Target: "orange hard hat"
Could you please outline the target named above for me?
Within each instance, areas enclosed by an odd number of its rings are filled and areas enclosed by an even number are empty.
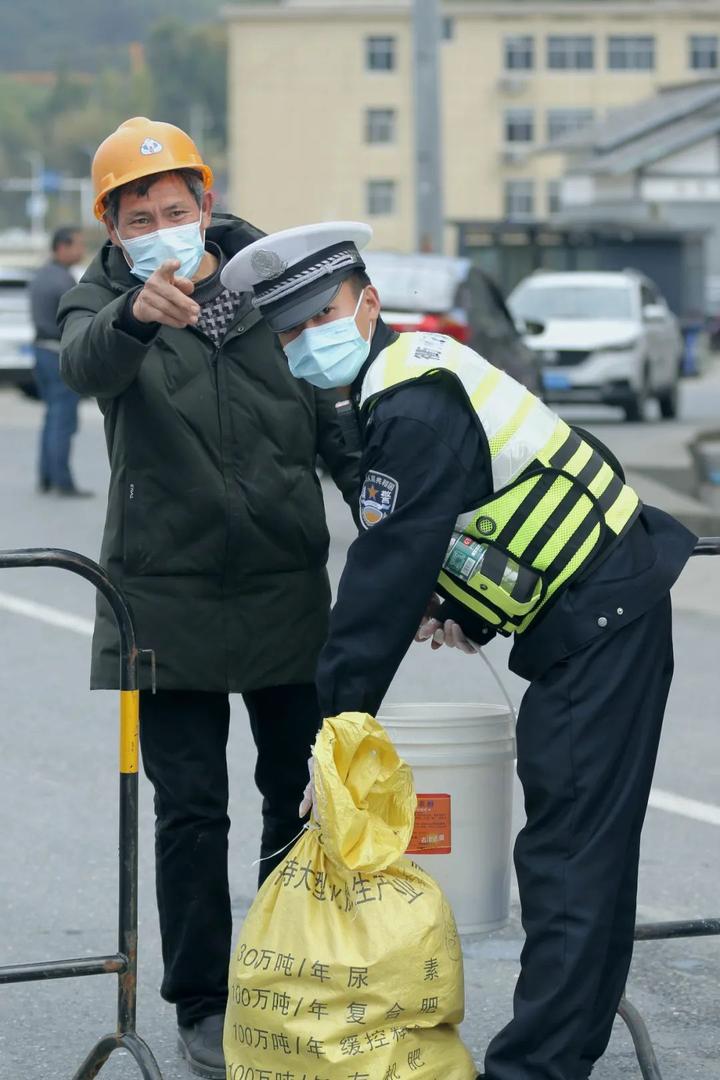
[[[106,208],[105,201],[109,192],[131,181],[160,172],[189,168],[196,170],[202,177],[205,191],[212,187],[213,171],[204,162],[193,140],[181,129],[169,123],[154,121],[144,117],[135,117],[126,121],[102,142],[95,154],[92,165],[92,177],[95,195],[94,210],[96,218],[102,219]]]

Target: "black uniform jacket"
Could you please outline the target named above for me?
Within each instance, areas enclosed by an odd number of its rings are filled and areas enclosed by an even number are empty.
[[[345,710],[367,711],[374,716],[416,632],[434,588],[456,518],[492,493],[492,478],[486,440],[465,400],[445,379],[403,385],[384,396],[372,411],[363,437],[365,489],[385,485],[387,506],[377,523],[363,530],[350,547],[331,618],[330,635],[319,660],[318,685],[323,715],[330,716]],[[600,634],[610,634],[650,609],[667,593],[691,553],[697,537],[660,509],[646,507],[628,532],[589,573],[567,586],[524,634],[516,635],[509,668],[530,681],[554,664],[582,648]],[[395,337],[380,321],[368,361],[355,384],[356,394],[369,364]],[[478,637],[478,627],[460,616],[459,620],[470,636]]]

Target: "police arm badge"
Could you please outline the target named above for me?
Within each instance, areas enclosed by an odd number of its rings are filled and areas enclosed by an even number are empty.
[[[386,474],[372,470],[367,472],[360,495],[360,518],[363,528],[368,529],[377,524],[392,513],[396,505],[399,488],[398,481]]]

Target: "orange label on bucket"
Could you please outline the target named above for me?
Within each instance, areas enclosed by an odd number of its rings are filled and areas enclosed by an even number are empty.
[[[449,794],[418,794],[413,833],[407,851],[408,855],[441,854],[451,854],[451,798]]]

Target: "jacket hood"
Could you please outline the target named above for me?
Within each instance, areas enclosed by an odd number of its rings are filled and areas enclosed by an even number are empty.
[[[140,283],[132,274],[121,250],[108,239],[99,250],[82,276],[81,281],[108,287],[119,293],[139,287]],[[213,213],[206,237],[218,245],[229,259],[243,248],[266,234],[243,219],[230,214],[220,213]]]

